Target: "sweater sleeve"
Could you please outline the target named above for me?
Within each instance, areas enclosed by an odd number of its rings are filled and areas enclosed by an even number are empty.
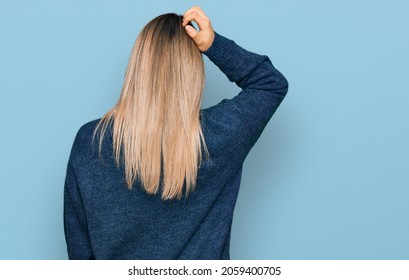
[[[94,259],[94,258],[88,233],[86,215],[82,201],[76,178],[73,166],[71,160],[68,163],[64,189],[64,229],[67,247],[67,250],[69,259]]]
[[[223,100],[218,104],[212,107],[202,110],[202,118],[205,124],[203,129],[212,134],[217,143],[212,143],[219,148],[214,154],[220,154],[225,155],[229,162],[234,161],[241,163],[245,158],[258,139],[270,119],[286,95],[288,88],[288,83],[286,79],[273,65],[268,57],[250,52],[237,45],[234,41],[228,39],[216,33],[212,46],[204,53],[228,78],[231,82],[235,82],[241,89],[242,91],[232,98]]]

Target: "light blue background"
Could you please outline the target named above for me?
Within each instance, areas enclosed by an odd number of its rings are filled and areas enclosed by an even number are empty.
[[[0,82],[1,106],[0,179],[0,259],[67,259],[63,232],[62,201],[66,163],[76,131],[84,123],[99,117],[115,104],[120,91],[129,54],[138,32],[150,19],[164,12],[183,12],[194,4],[199,4],[212,20],[215,30],[252,51],[269,55],[274,64],[289,80],[290,88],[288,95],[245,162],[243,177],[232,230],[231,255],[232,259],[409,259],[409,33],[409,3],[403,0],[375,1],[297,1],[293,0],[279,1],[102,1],[0,0]],[[204,106],[209,106],[238,93],[238,87],[228,82],[222,73],[206,59],[207,81]]]

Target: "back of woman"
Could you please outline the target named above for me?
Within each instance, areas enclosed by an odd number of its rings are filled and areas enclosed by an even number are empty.
[[[162,15],[154,19],[144,27],[137,39],[130,58],[121,95],[117,105],[102,118],[83,125],[77,133],[68,163],[64,199],[64,223],[69,259],[229,259],[229,244],[233,213],[239,189],[243,162],[287,92],[288,83],[281,73],[275,69],[268,57],[246,51],[232,41],[213,31],[210,21],[199,7],[193,7],[182,16],[171,14]],[[204,81],[203,52],[231,81],[236,83],[242,90],[239,94],[207,109],[200,110]],[[192,20],[199,25],[198,32],[191,25]]]

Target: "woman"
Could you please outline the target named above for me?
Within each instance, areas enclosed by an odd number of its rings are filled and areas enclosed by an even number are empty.
[[[155,18],[144,27],[136,40],[129,62],[120,98],[116,106],[102,118],[88,123],[81,127],[75,139],[68,164],[64,198],[64,221],[68,255],[70,259],[229,259],[230,232],[234,208],[239,189],[243,162],[287,92],[288,84],[283,75],[274,68],[268,57],[248,52],[230,40],[213,31],[210,21],[199,7],[193,7],[182,16],[167,14]],[[243,90],[236,96],[204,110],[200,109],[204,83],[203,52],[232,81]],[[191,22],[197,22],[199,31],[192,26]]]

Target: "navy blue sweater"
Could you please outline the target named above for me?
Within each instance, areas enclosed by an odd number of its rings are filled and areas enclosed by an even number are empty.
[[[236,83],[243,91],[231,99],[225,99],[215,106],[201,110],[201,124],[212,162],[204,161],[198,171],[196,189],[186,197],[180,200],[162,201],[160,195],[149,195],[139,185],[129,190],[125,182],[123,166],[117,167],[112,156],[112,137],[105,137],[100,158],[98,154],[98,141],[92,142],[92,134],[98,120],[83,125],[77,133],[69,158],[65,183],[64,200],[64,226],[69,259],[229,259],[229,244],[233,213],[239,189],[243,162],[287,92],[288,84],[283,75],[274,68],[268,57],[249,52],[240,47],[232,41],[216,33],[212,46],[204,53],[231,81]]]

